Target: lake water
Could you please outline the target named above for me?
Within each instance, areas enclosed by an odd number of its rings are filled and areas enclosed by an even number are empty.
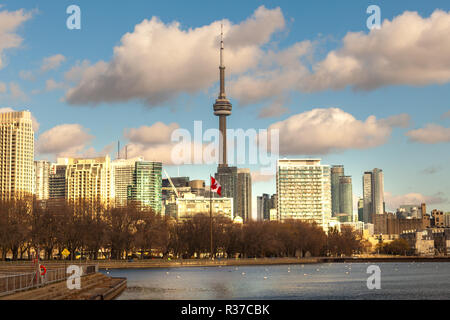
[[[367,285],[368,276],[367,268],[374,263],[336,263],[293,265],[248,266],[232,267],[200,267],[178,268],[148,269],[125,269],[101,271],[111,276],[128,278],[128,287],[118,299],[135,300],[139,299],[174,300],[239,300],[280,299],[284,300],[349,299],[363,300],[372,299],[450,299],[450,263],[377,263],[381,270],[381,290],[368,290]]]

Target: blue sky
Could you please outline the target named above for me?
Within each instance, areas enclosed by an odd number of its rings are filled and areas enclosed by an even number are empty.
[[[285,131],[285,135],[317,137],[316,132],[300,125],[305,118],[291,118],[323,108],[327,114],[320,119],[326,132],[330,116],[347,117],[359,125],[372,115],[379,121],[370,133],[363,127],[353,130],[340,148],[327,148],[329,141],[317,142],[322,148],[311,150],[300,142],[285,147],[287,155],[295,157],[321,157],[324,164],[344,164],[346,174],[353,176],[353,191],[356,196],[362,196],[362,173],[376,167],[384,170],[388,207],[406,202],[423,200],[429,202],[429,207],[450,211],[450,157],[449,138],[450,116],[442,116],[450,110],[450,63],[446,54],[449,47],[450,3],[446,1],[230,1],[219,2],[200,1],[0,1],[0,11],[12,13],[22,9],[27,18],[7,31],[21,38],[20,43],[0,50],[0,108],[30,109],[40,125],[36,136],[38,148],[36,158],[53,160],[56,156],[68,154],[88,155],[110,151],[115,158],[115,143],[137,143],[146,156],[150,154],[158,160],[157,148],[137,130],[144,127],[153,135],[152,126],[158,122],[192,130],[194,120],[202,120],[204,127],[216,127],[218,123],[211,110],[217,93],[217,83],[209,74],[219,75],[214,56],[210,67],[208,51],[203,52],[198,32],[188,32],[189,29],[203,28],[210,38],[213,23],[227,18],[231,29],[240,30],[228,41],[236,43],[243,39],[252,42],[251,53],[243,58],[242,51],[231,52],[228,83],[233,112],[227,123],[230,128],[246,128],[265,129],[279,121],[287,128],[289,123],[299,127]],[[155,101],[160,83],[150,74],[157,72],[160,57],[153,52],[129,58],[141,38],[136,38],[126,47],[121,40],[126,33],[136,33],[134,27],[157,16],[160,21],[148,26],[162,37],[157,43],[167,46],[172,54],[162,64],[180,60],[192,66],[191,79],[206,78],[194,84],[177,83],[190,76],[174,70],[161,90],[165,95],[174,83],[170,98]],[[409,11],[416,11],[419,16],[399,21],[392,28],[412,28],[425,28],[428,51],[415,51],[416,47],[399,48],[406,36],[397,38],[385,33],[368,35],[366,7],[376,3],[381,9],[381,19],[391,21]],[[298,53],[295,57],[305,65],[265,67],[263,61],[269,51],[278,56],[297,44],[305,44],[308,54]],[[351,77],[326,66],[331,51],[343,59],[337,65],[345,69],[345,57],[356,57],[364,70]],[[194,179],[205,179],[216,170],[214,166],[167,166],[168,173],[186,175]],[[377,47],[363,55],[355,47],[358,41],[346,46],[343,39],[350,32],[362,32],[360,43],[386,43],[386,48]],[[66,7],[76,3],[81,9],[81,30],[68,30],[66,26]],[[264,80],[269,89],[262,92],[267,98],[245,98],[251,89],[258,91],[260,87],[245,87],[244,77]],[[382,55],[399,71],[394,77],[370,65]],[[275,181],[254,182],[253,195],[275,192]],[[67,73],[84,61],[93,75],[90,79],[84,68],[77,79],[69,82]],[[107,73],[108,80],[119,89],[110,91],[107,87],[92,88],[89,84],[103,79],[101,73]],[[248,22],[262,4],[264,16],[255,18],[256,27],[244,29],[241,24]],[[262,109],[275,110],[274,101],[281,101],[282,109],[265,118],[258,117]],[[181,23],[173,29],[185,32],[179,43],[169,26],[175,21]],[[113,69],[113,63],[129,66],[135,63],[132,71]],[[204,64],[187,48],[196,48],[209,70],[203,70]],[[114,53],[114,47],[125,47],[125,52],[119,60]],[[408,116],[409,122],[386,120],[398,115]],[[367,138],[371,148],[355,142],[358,136]],[[438,9],[443,10],[442,18],[433,20],[429,17]],[[134,138],[124,135],[125,130],[136,129]],[[410,52],[414,59],[401,59],[403,52]],[[330,128],[330,133],[344,131],[344,127]],[[435,126],[425,131],[416,131],[431,124]],[[147,87],[139,89],[141,80],[147,82]],[[59,130],[51,130],[62,125],[72,125]],[[152,93],[142,99],[147,88]],[[75,90],[68,103],[69,90]],[[3,27],[0,20],[0,42]],[[46,69],[44,59],[50,57]],[[69,148],[72,141],[78,148]],[[332,114],[330,107],[339,110]],[[228,29],[225,23],[225,41]],[[103,60],[106,66],[98,65]]]

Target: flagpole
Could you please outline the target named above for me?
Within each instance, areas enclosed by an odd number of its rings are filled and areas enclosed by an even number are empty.
[[[213,259],[213,237],[212,220],[212,186],[210,186],[210,247],[211,259]]]

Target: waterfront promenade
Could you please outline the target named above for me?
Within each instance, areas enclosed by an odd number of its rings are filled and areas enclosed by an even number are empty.
[[[0,300],[108,300],[113,299],[125,290],[127,282],[125,278],[113,278],[98,272],[98,265],[91,262],[78,263],[74,261],[73,262],[59,263],[53,261],[41,262],[41,265],[45,266],[45,274],[42,280],[36,276],[35,266],[32,262],[26,261],[22,262],[6,262],[0,263]],[[69,275],[66,271],[66,267],[70,265],[76,265],[80,267],[82,271],[81,282],[81,288],[76,290],[70,290],[67,285],[66,281]]]

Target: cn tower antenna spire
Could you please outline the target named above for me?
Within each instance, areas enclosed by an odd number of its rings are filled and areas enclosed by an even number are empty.
[[[224,44],[223,27],[223,23],[221,23],[221,32],[220,55],[220,64],[219,68],[220,72],[220,90],[218,98],[214,105],[214,114],[219,117],[219,129],[221,133],[220,150],[220,158],[219,167],[227,167],[227,139],[226,132],[227,128],[226,123],[226,117],[230,116],[232,112],[232,106],[230,102],[226,97],[225,88],[225,75],[224,52]]]
[[[221,43],[220,60],[220,67],[224,67],[224,60],[223,53],[224,49],[223,32],[223,22],[221,25]]]
[[[224,49],[223,30],[223,22],[221,25],[221,37],[220,56],[220,64],[219,68],[220,72],[220,88],[219,99],[226,99],[225,86],[225,74],[224,55]]]

